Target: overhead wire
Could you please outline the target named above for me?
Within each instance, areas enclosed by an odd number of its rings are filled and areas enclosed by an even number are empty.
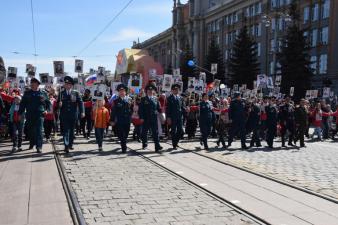
[[[35,24],[34,13],[33,4],[33,0],[30,0],[31,12],[32,29],[33,37],[34,54],[35,60],[36,62],[36,58],[38,55],[37,56],[36,40]]]
[[[129,0],[127,4],[111,19],[108,23],[94,38],[83,48],[78,52],[77,56],[81,56],[81,54],[91,46],[98,38],[101,34],[105,32],[118,17],[129,7],[134,0]]]

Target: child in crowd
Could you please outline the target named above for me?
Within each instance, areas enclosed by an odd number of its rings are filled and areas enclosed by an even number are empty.
[[[16,150],[21,151],[22,151],[21,144],[22,146],[22,137],[24,121],[24,117],[23,115],[19,115],[19,107],[21,100],[21,98],[18,94],[16,97],[15,95],[14,101],[11,106],[9,113],[9,119],[12,125],[12,137],[13,145],[12,152],[13,154]]]
[[[93,116],[95,131],[96,141],[98,145],[99,151],[102,151],[102,145],[104,136],[104,132],[107,127],[108,127],[110,116],[108,109],[105,108],[103,100],[97,100],[96,102],[96,106],[93,112]]]

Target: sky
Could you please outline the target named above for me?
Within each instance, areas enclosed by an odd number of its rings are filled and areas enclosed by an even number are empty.
[[[30,0],[0,0],[1,5],[0,22],[1,27],[0,38],[0,55],[4,59],[6,68],[13,66],[18,68],[18,76],[25,76],[25,70],[26,64],[32,64],[37,67],[37,73],[49,73],[53,76],[53,61],[65,61],[65,71],[74,76],[74,56],[84,61],[84,72],[92,68],[97,69],[98,66],[104,66],[108,70],[115,71],[116,56],[121,49],[131,47],[134,40],[139,38],[141,42],[169,28],[172,23],[172,0],[134,0],[131,4],[91,46],[79,56],[79,52],[98,34],[119,11],[127,4],[129,0],[32,0],[33,4],[35,23],[37,57],[33,57],[34,49]],[[15,54],[11,52],[18,52],[21,54]]]

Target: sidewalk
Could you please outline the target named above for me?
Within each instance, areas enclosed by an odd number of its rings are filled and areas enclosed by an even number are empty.
[[[7,225],[69,225],[73,224],[70,214],[66,198],[55,162],[51,144],[45,144],[43,148],[43,153],[39,155],[36,151],[29,150],[27,145],[23,146],[24,151],[13,154],[8,154],[12,147],[10,142],[1,142],[0,147],[0,225]]]

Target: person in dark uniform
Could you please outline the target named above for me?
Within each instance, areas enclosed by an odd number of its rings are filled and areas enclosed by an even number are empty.
[[[74,131],[75,123],[78,117],[79,112],[82,118],[84,118],[84,109],[83,102],[78,91],[72,89],[74,82],[70,76],[66,76],[64,79],[65,84],[64,85],[64,89],[59,95],[57,102],[59,106],[60,110],[60,120],[62,124],[63,130],[63,137],[65,149],[65,152],[68,153],[70,148],[72,151],[73,149]]]
[[[290,97],[286,97],[285,100],[285,104],[281,105],[279,109],[279,120],[281,127],[281,133],[282,143],[282,147],[286,147],[285,144],[285,138],[287,131],[289,132],[288,141],[288,145],[290,146],[294,146],[293,142],[294,138],[295,130],[295,126],[294,107],[289,100],[291,100]]]
[[[275,97],[271,97],[269,101],[269,102],[268,106],[265,107],[265,111],[267,116],[266,122],[267,132],[266,140],[269,148],[273,149],[273,141],[277,134],[277,130],[278,114],[278,109],[276,105],[276,101]]]
[[[301,98],[299,107],[296,107],[295,112],[295,121],[296,127],[295,144],[299,139],[300,143],[300,148],[305,147],[304,140],[304,138],[307,126],[308,120],[308,112],[305,106],[305,99],[302,99]]]
[[[144,150],[147,147],[148,130],[151,129],[152,134],[155,146],[155,151],[157,152],[163,149],[159,143],[158,127],[157,120],[158,113],[160,113],[161,112],[160,105],[157,99],[154,95],[156,88],[153,84],[148,84],[145,88],[147,96],[142,98],[141,101],[139,109],[139,114],[140,120],[142,124],[142,146]]]
[[[208,95],[205,93],[203,93],[202,96],[202,101],[201,101],[199,106],[200,112],[199,122],[201,134],[202,136],[200,141],[201,145],[203,145],[206,151],[207,150],[209,149],[208,145],[207,140],[211,132],[212,125],[213,119],[215,115],[214,115],[212,103],[208,100]]]
[[[185,103],[183,98],[179,96],[180,85],[176,84],[172,85],[172,94],[168,97],[167,102],[167,107],[166,111],[167,121],[168,125],[171,126],[171,133],[173,149],[177,149],[179,140],[183,135],[183,118],[185,110]]]
[[[82,98],[83,104],[84,102],[85,117],[81,119],[81,128],[84,138],[88,139],[90,138],[90,134],[92,130],[92,115],[93,105],[92,100],[91,93],[89,89],[86,89],[83,97]]]
[[[246,126],[246,129],[248,134],[252,132],[252,137],[250,143],[250,147],[254,147],[255,144],[257,148],[258,147],[261,147],[259,132],[260,124],[260,115],[261,113],[259,105],[256,103],[256,99],[255,99],[249,103],[249,114]]]
[[[44,117],[45,113],[50,110],[51,104],[47,95],[45,91],[39,89],[40,82],[37,78],[32,78],[30,82],[31,82],[31,90],[26,91],[23,96],[20,104],[18,113],[21,115],[26,112],[25,116],[26,116],[27,125],[29,141],[30,144],[29,149],[33,149],[34,144],[38,153],[41,153],[42,149],[43,141],[43,136],[42,132]]]
[[[129,98],[127,95],[128,88],[123,84],[117,85],[117,89],[119,97],[118,98],[114,100],[114,102],[111,114],[111,124],[112,126],[116,126],[117,130],[118,137],[121,145],[122,152],[125,153],[127,150],[127,138],[129,134],[131,122],[131,117],[132,113],[131,108],[131,103],[129,102]]]
[[[237,91],[234,95],[234,100],[231,102],[229,110],[229,116],[231,121],[232,119],[232,123],[229,134],[228,146],[231,146],[234,137],[239,133],[241,141],[241,145],[242,149],[249,149],[246,145],[245,134],[246,136],[245,126],[247,119],[247,110],[245,102],[241,98],[241,94]]]

